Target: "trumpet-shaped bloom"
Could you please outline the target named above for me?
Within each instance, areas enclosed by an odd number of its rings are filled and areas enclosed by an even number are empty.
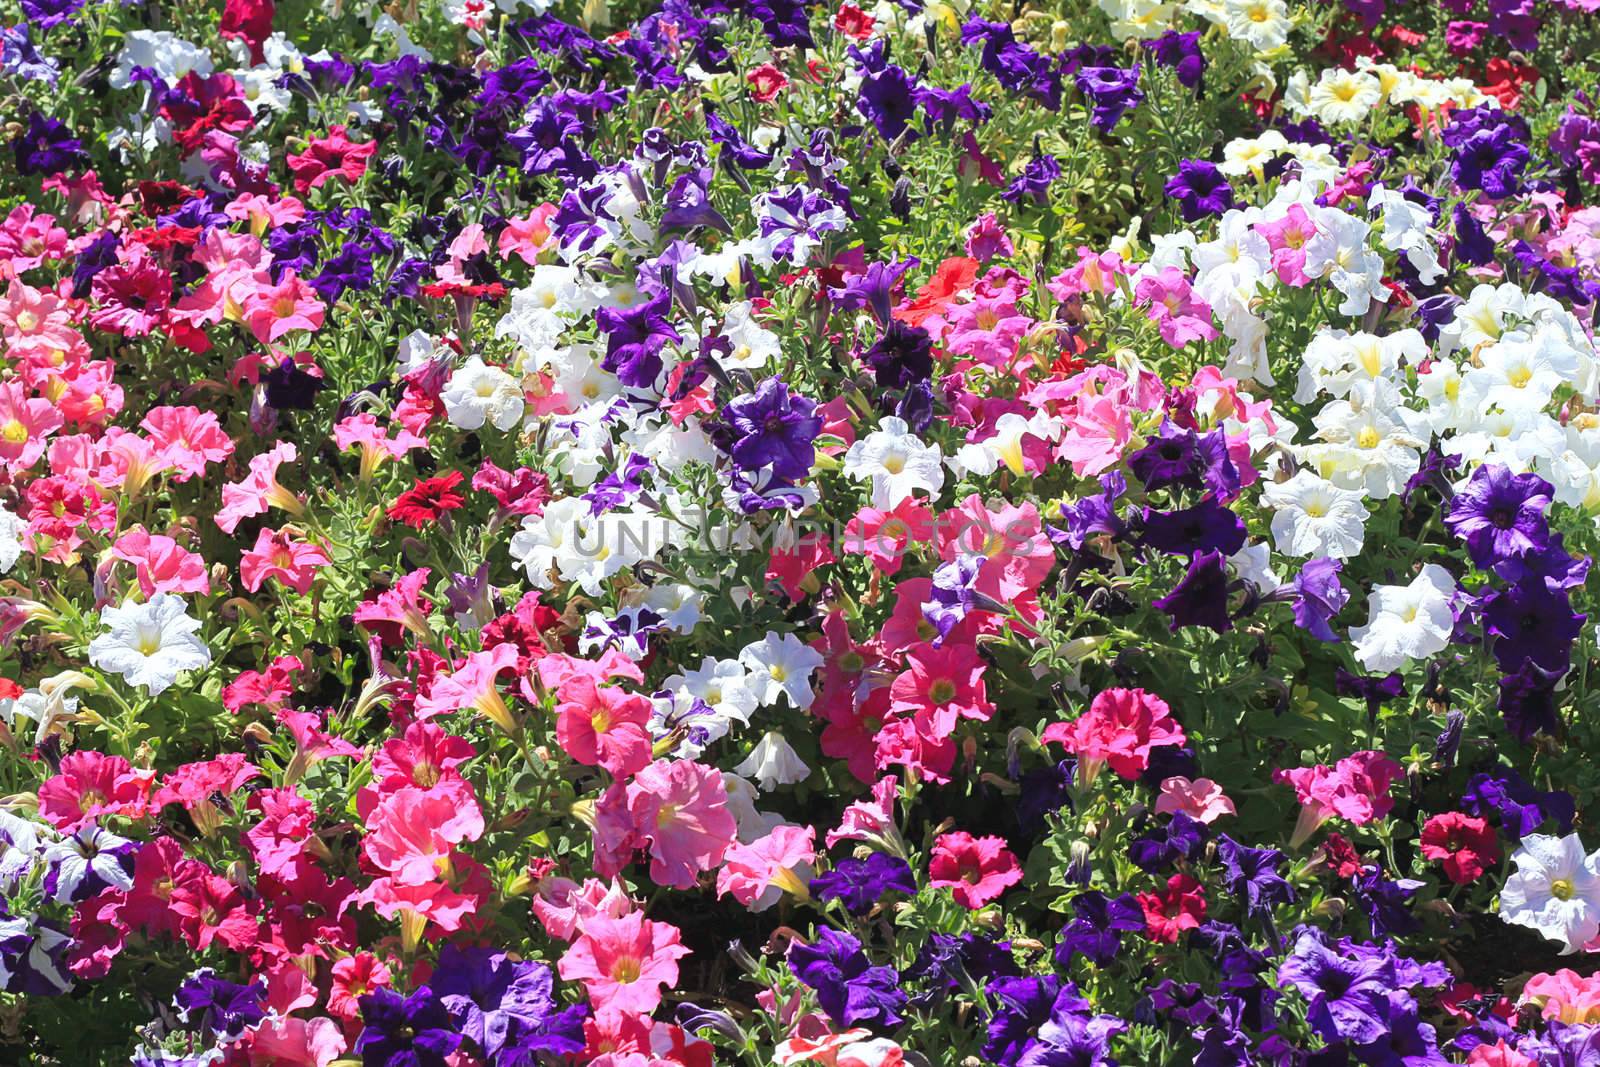
[[[557,964],[562,979],[582,982],[596,1010],[608,1009],[645,1016],[652,1014],[662,1001],[662,988],[675,986],[679,976],[678,960],[691,953],[681,942],[678,928],[668,923],[653,921],[637,912],[615,919],[596,916],[586,921],[583,932]]]
[[[109,630],[94,639],[89,646],[89,661],[100,669],[121,675],[131,685],[141,686],[155,696],[171,686],[183,672],[203,668],[212,662],[211,651],[196,634],[203,624],[187,614],[184,599],[172,593],[158,593],[145,603],[130,603],[104,609],[100,618]]]

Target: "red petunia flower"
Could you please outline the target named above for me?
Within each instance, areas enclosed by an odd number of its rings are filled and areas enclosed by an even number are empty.
[[[388,510],[387,517],[415,528],[421,528],[425,523],[436,520],[444,514],[462,507],[466,498],[455,490],[464,478],[460,471],[453,471],[448,474],[419,481],[414,488],[403,493]]]
[[[1431,817],[1424,826],[1420,836],[1421,853],[1426,859],[1437,862],[1442,861],[1446,876],[1455,884],[1466,884],[1474,881],[1501,857],[1496,833],[1484,819],[1470,816],[1460,812],[1448,812]]]
[[[1199,882],[1190,876],[1182,873],[1170,876],[1166,889],[1161,893],[1147,892],[1138,894],[1137,900],[1144,913],[1148,934],[1155,940],[1174,944],[1184,930],[1197,928],[1206,917],[1207,905]]]

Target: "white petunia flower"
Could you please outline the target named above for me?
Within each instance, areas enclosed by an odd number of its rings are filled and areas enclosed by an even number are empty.
[[[27,526],[18,516],[0,506],[0,574],[8,573],[20,559],[23,551],[23,535]]]
[[[1333,68],[1323,71],[1319,80],[1309,91],[1306,108],[1321,122],[1328,125],[1364,122],[1382,99],[1383,93],[1379,80],[1370,74]]]
[[[1320,438],[1334,446],[1338,462],[1318,472],[1345,488],[1363,489],[1372,500],[1382,500],[1400,492],[1420,467],[1420,451],[1427,446],[1431,434],[1421,414],[1401,405],[1397,388],[1385,379],[1355,382],[1347,398],[1327,404],[1313,419]]]
[[[776,828],[787,823],[781,815],[758,810],[755,805],[759,795],[756,786],[747,779],[731,772],[723,772],[723,781],[727,796],[727,810],[735,817],[737,840],[746,845],[767,836]]]
[[[1342,399],[1357,381],[1393,380],[1402,363],[1417,367],[1427,355],[1427,345],[1421,334],[1413,329],[1403,329],[1382,337],[1361,331],[1351,333],[1338,329],[1322,328],[1313,338],[1305,352],[1294,398],[1297,403],[1308,403],[1321,392]]]
[[[1559,838],[1551,835],[1535,834],[1523,837],[1511,860],[1516,868],[1501,889],[1499,914],[1504,922],[1534,929],[1546,937],[1563,944],[1562,954],[1573,954],[1600,934],[1600,853],[1586,855],[1580,837],[1575,833]]]
[[[1282,584],[1281,575],[1271,568],[1271,550],[1265,542],[1246,545],[1227,559],[1238,577],[1254,584],[1262,595],[1270,594]]]
[[[769,633],[766,637],[745,647],[739,654],[739,661],[747,670],[749,684],[763,706],[775,706],[785,695],[792,706],[800,710],[809,710],[815,697],[810,681],[812,673],[824,663],[822,655],[791,633],[777,634]]]
[[[151,695],[157,695],[172,685],[182,672],[206,667],[213,660],[210,651],[196,633],[201,627],[201,622],[187,615],[185,601],[175,593],[158,593],[146,603],[128,603],[120,607],[106,607],[101,614],[101,620],[110,630],[89,643],[89,661],[97,668],[121,675],[130,685],[144,686]]]
[[[880,423],[880,428],[850,446],[843,464],[844,474],[857,479],[871,479],[873,508],[890,510],[920,490],[936,498],[945,478],[938,446],[924,444],[909,428],[905,421],[895,416],[885,416]]]
[[[734,768],[735,773],[756,780],[763,791],[771,791],[779,785],[794,785],[803,781],[810,775],[810,770],[782,735],[774,730],[768,730],[741,763]]]
[[[1427,564],[1408,586],[1375,586],[1369,596],[1369,619],[1367,624],[1349,630],[1356,657],[1369,672],[1384,673],[1398,669],[1411,660],[1426,658],[1446,648],[1455,625],[1451,601],[1457,586],[1449,573],[1436,564]]]
[[[135,69],[150,69],[169,85],[175,84],[191,71],[203,77],[213,73],[213,61],[209,51],[168,31],[134,30],[126,34],[114,68],[107,78],[112,89],[130,88]]]
[[[454,371],[441,395],[450,422],[460,429],[477,430],[487,423],[502,431],[510,431],[521,422],[525,405],[524,393],[518,381],[504,370],[485,364],[478,356],[472,356],[463,366]]]
[[[1325,556],[1338,559],[1350,558],[1360,553],[1368,514],[1361,491],[1344,489],[1308,470],[1302,469],[1286,482],[1266,484],[1262,493],[1262,502],[1275,510],[1271,524],[1271,530],[1277,550],[1292,557]]]
[[[1225,26],[1231,38],[1246,42],[1258,52],[1269,52],[1286,44],[1291,25],[1285,0],[1222,0]]]
[[[746,723],[760,704],[759,696],[751,687],[745,666],[738,660],[721,660],[705,657],[697,668],[667,677],[662,685],[669,690],[679,690],[705,703],[720,717]]]
[[[37,859],[40,845],[37,824],[6,811],[0,811],[0,889],[11,890],[32,870]]]
[[[1320,208],[1312,215],[1319,231],[1305,243],[1306,262],[1303,271],[1312,279],[1325,277],[1345,298],[1338,308],[1341,314],[1358,317],[1366,314],[1372,301],[1387,302],[1389,293],[1382,283],[1385,268],[1383,257],[1368,247],[1370,228],[1368,223],[1337,208]]]

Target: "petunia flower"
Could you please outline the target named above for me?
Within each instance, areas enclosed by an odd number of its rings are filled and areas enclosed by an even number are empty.
[[[145,603],[127,603],[120,607],[106,607],[101,614],[101,621],[109,631],[93,639],[88,648],[90,662],[100,669],[121,675],[129,684],[143,687],[152,695],[157,695],[169,688],[183,672],[203,668],[212,662],[211,651],[196,634],[202,623],[186,614],[186,605],[182,598],[172,593],[158,593]]]
[[[950,888],[957,903],[974,911],[995,899],[1022,879],[1022,871],[1016,857],[1007,847],[1004,838],[990,836],[977,839],[963,830],[944,834],[935,840],[929,864],[929,884],[936,888]]]
[[[255,546],[241,555],[239,569],[241,581],[249,592],[257,592],[269,577],[275,578],[281,583],[302,596],[309,592],[317,568],[328,566],[332,561],[323,547],[313,542],[298,539],[296,531],[286,526],[276,531],[264,527],[258,533]]]
[[[765,836],[749,844],[738,843],[729,848],[717,880],[718,897],[729,895],[752,911],[763,911],[775,904],[786,892],[802,900],[809,898],[808,884],[815,858],[814,839],[815,831],[811,826],[777,826]]]
[[[662,1000],[662,988],[676,986],[679,976],[678,960],[691,953],[681,942],[677,926],[647,919],[639,911],[617,919],[595,916],[586,922],[582,933],[557,963],[562,979],[582,981],[596,1010],[611,1009],[646,1016],[654,1012]]]

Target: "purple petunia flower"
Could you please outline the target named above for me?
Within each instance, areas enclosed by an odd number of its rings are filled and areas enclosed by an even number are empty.
[[[1330,949],[1319,930],[1307,929],[1297,937],[1291,953],[1278,969],[1278,984],[1296,990],[1307,999],[1307,1018],[1314,1031],[1329,1042],[1346,1041],[1362,1044],[1378,1041],[1388,1032],[1388,992],[1397,984],[1392,962],[1386,959],[1352,959]]]
[[[447,1058],[461,1046],[463,1040],[449,1010],[431,987],[423,986],[407,997],[387,989],[377,989],[358,998],[364,1027],[354,1046],[366,1067],[447,1067]]]
[[[1464,540],[1475,564],[1485,569],[1505,560],[1540,551],[1546,547],[1549,533],[1545,515],[1554,491],[1549,483],[1534,473],[1516,474],[1502,464],[1484,464],[1475,471],[1465,487],[1455,495],[1444,522],[1454,534]]]
[[[987,1041],[982,1051],[984,1059],[1001,1067],[1015,1067],[1024,1053],[1035,1043],[1037,1030],[1048,1021],[1059,998],[1064,995],[1077,998],[1081,1011],[1087,1012],[1090,1007],[1087,1001],[1077,997],[1076,987],[1054,975],[999,978],[990,981],[984,989],[995,1007],[987,1026]]]
[[[1143,911],[1134,895],[1125,893],[1111,898],[1098,890],[1086,890],[1072,899],[1075,918],[1058,933],[1054,954],[1055,963],[1064,969],[1070,967],[1074,955],[1081,955],[1098,966],[1107,966],[1121,949],[1121,934],[1127,932],[1143,932],[1146,927]]]
[[[221,979],[211,968],[202,968],[186,978],[174,996],[174,1006],[180,1020],[187,1026],[207,1031],[216,1036],[231,1041],[239,1039],[246,1030],[253,1028],[265,1019],[266,1013],[263,1003],[267,990],[260,983],[240,984]]]
[[[545,964],[531,960],[514,961],[503,951],[487,948],[461,948],[451,944],[441,953],[438,966],[428,983],[464,1038],[472,1042],[481,1054],[493,1062],[507,1062],[517,1052],[530,1064],[538,1052],[569,1054],[581,1052],[584,1046],[580,1025],[557,1011],[551,969]]]
[[[653,386],[663,367],[660,352],[667,342],[681,342],[681,336],[667,319],[671,302],[670,293],[662,292],[630,309],[601,307],[595,311],[595,322],[607,336],[607,351],[602,363],[603,368],[616,374],[624,384],[634,388],[647,389]]]
[[[810,890],[820,901],[840,900],[851,914],[863,914],[891,891],[914,896],[916,888],[909,865],[902,859],[883,853],[873,853],[864,860],[848,859],[840,861],[832,870],[819,875],[810,882]]]
[[[1331,621],[1349,600],[1349,594],[1339,582],[1342,561],[1325,557],[1319,557],[1307,561],[1293,581],[1287,586],[1293,599],[1293,613],[1296,624],[1320,640],[1334,642],[1340,640],[1330,627]]]
[[[25,129],[12,140],[12,148],[17,169],[23,175],[49,174],[86,163],[89,158],[81,142],[65,124],[36,110],[29,114]]]
[[[24,23],[13,27],[0,27],[0,70],[23,79],[41,81],[53,87],[59,79],[60,70],[55,61],[40,54],[32,42],[28,25]]]
[[[1075,85],[1091,104],[1091,125],[1102,132],[1109,134],[1123,115],[1143,101],[1145,95],[1138,87],[1140,66],[1136,63],[1131,69],[1111,66],[1086,66],[1075,74]]]
[[[814,442],[822,427],[822,418],[816,414],[816,402],[791,391],[779,377],[764,379],[754,393],[743,395],[725,405],[721,412],[722,424],[716,429],[714,439],[729,455],[736,467],[747,472],[770,468],[773,476],[788,482],[800,480],[808,475],[815,459]]]
[[[898,1011],[906,1004],[906,994],[900,990],[898,976],[892,967],[870,964],[857,938],[823,926],[812,944],[793,941],[788,952],[788,967],[801,982],[816,991],[819,1005],[839,1027],[863,1024],[893,1028],[903,1020]]]
[[[1029,199],[1040,204],[1047,202],[1050,186],[1061,174],[1059,163],[1052,154],[1036,154],[1029,162],[1021,173],[1017,175],[1002,193],[1002,198],[1013,203]]]
[[[1164,190],[1167,196],[1178,203],[1183,220],[1192,224],[1212,215],[1221,215],[1235,205],[1231,186],[1216,165],[1203,160],[1184,160],[1179,162],[1179,171],[1165,183]]]
[[[1174,632],[1189,626],[1205,627],[1219,633],[1227,632],[1234,627],[1228,609],[1229,578],[1225,559],[1219,551],[1210,550],[1200,552],[1191,559],[1184,576],[1168,595],[1154,601],[1154,606],[1170,616],[1169,628]]]
[[[1515,841],[1535,832],[1547,821],[1555,821],[1560,834],[1570,833],[1577,805],[1571,794],[1560,790],[1545,792],[1537,790],[1514,768],[1498,767],[1492,772],[1480,772],[1470,779],[1461,801],[1463,808],[1472,814],[1482,816],[1494,812],[1500,816],[1500,829]]]
[[[1193,555],[1205,552],[1214,552],[1227,557],[1237,553],[1243,546],[1247,533],[1244,523],[1235,513],[1214,499],[1209,498],[1192,507],[1166,512],[1145,508],[1142,517],[1141,544],[1165,553]]]
[[[1527,660],[1548,671],[1565,671],[1570,664],[1571,647],[1581,632],[1586,616],[1572,611],[1568,594],[1563,590],[1551,590],[1542,582],[1525,581],[1491,593],[1482,601],[1485,630],[1497,638],[1493,646],[1493,653],[1502,670],[1514,673]]]
[[[922,616],[939,632],[934,644],[938,644],[974,610],[1004,612],[1005,608],[977,590],[976,581],[988,557],[977,554],[962,554],[955,559],[940,565],[934,572],[928,600],[921,604]]]
[[[1272,905],[1292,902],[1297,898],[1294,890],[1279,872],[1285,858],[1279,850],[1269,848],[1261,849],[1244,846],[1225,834],[1218,837],[1217,856],[1224,866],[1229,892],[1245,901],[1247,911],[1254,916],[1270,916]]]
[[[843,286],[829,288],[827,292],[830,302],[840,310],[870,309],[880,325],[888,329],[904,324],[893,318],[892,313],[894,291],[908,271],[916,268],[920,262],[916,256],[904,259],[892,258],[887,262],[872,261],[863,270],[847,277]]]
[[[1143,46],[1151,55],[1157,65],[1173,69],[1180,84],[1191,89],[1198,87],[1208,64],[1199,45],[1200,31],[1181,33],[1175,30],[1168,30],[1156,39],[1142,42]]]

